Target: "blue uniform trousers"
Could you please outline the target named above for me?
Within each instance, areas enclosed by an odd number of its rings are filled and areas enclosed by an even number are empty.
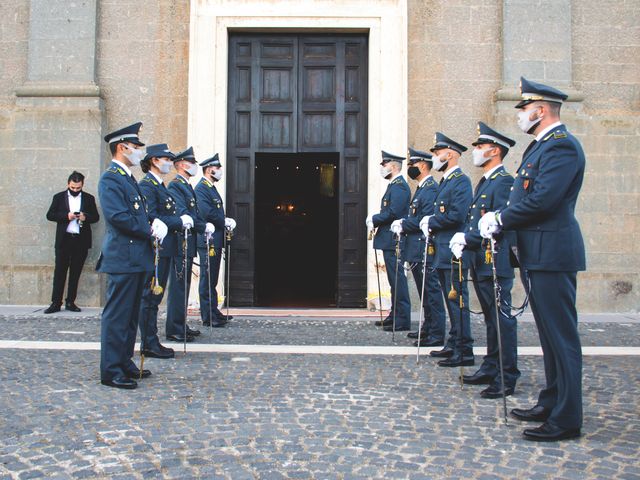
[[[410,327],[411,319],[411,308],[407,280],[404,269],[402,264],[397,264],[398,260],[396,255],[395,250],[383,250],[383,255],[388,279],[391,289],[391,308],[390,317],[393,318],[394,312],[394,303],[396,308],[395,315],[395,328],[399,328]],[[397,285],[395,284],[396,272],[396,264],[398,268],[397,272]]]
[[[141,348],[147,349],[158,350],[160,345],[157,323],[158,308],[162,300],[167,289],[167,283],[171,265],[171,257],[160,257],[158,261],[158,284],[163,287],[163,292],[159,295],[154,295],[151,290],[151,280],[154,274],[149,272],[148,279],[145,284],[141,305],[139,326],[141,335]]]
[[[576,297],[576,272],[529,271],[530,285],[530,302],[539,334],[545,368],[546,386],[539,394],[538,404],[552,411],[547,422],[565,429],[579,429],[582,425],[583,416],[582,403],[582,353],[577,324]]]
[[[166,336],[173,335],[182,336],[185,332],[186,313],[185,310],[185,301],[188,296],[190,288],[193,262],[193,257],[187,257],[186,273],[184,269],[183,257],[171,257],[168,288],[166,331]],[[187,283],[185,291],[185,280],[184,275],[186,275]]]
[[[209,312],[211,311],[215,322],[217,317],[223,315],[218,308],[218,296],[216,291],[222,256],[222,248],[215,248],[215,255],[211,257],[208,256],[208,250],[205,248],[198,248],[198,252],[200,265],[199,286],[200,308],[201,318],[203,322],[207,322],[211,321]],[[208,261],[211,269],[210,276],[210,282],[209,284]],[[209,299],[209,292],[211,292],[211,299]]]
[[[430,265],[426,266],[426,278],[423,292],[421,292],[423,279],[423,263],[416,263],[412,271],[415,283],[421,299],[423,298],[424,325],[423,329],[426,333],[426,338],[436,340],[444,340],[445,318],[444,303],[439,282],[437,270]]]
[[[515,388],[517,380],[520,376],[520,372],[517,367],[517,319],[510,314],[511,302],[511,290],[513,286],[513,278],[505,277],[497,277],[500,290],[500,324],[505,388],[511,387]],[[493,377],[493,383],[499,386],[501,381],[499,369],[498,343],[497,338],[495,299],[492,277],[473,278],[474,288],[482,310],[487,332],[487,354],[477,372]],[[505,313],[509,313],[508,317]]]
[[[445,303],[450,322],[450,327],[449,336],[445,346],[454,350],[454,355],[462,354],[468,356],[473,354],[473,339],[471,336],[468,289],[466,280],[468,272],[466,268],[462,270],[463,276],[463,281],[459,282],[459,275],[456,267],[454,274],[454,286],[459,295],[462,295],[464,308],[462,310],[462,330],[460,333],[460,316],[459,297],[452,301],[447,297],[451,287],[451,269],[437,269],[442,293],[445,299]]]
[[[138,369],[132,360],[134,351],[142,293],[148,276],[148,272],[134,272],[136,273],[107,274],[107,288],[106,303],[103,310],[101,320],[101,381],[110,381],[117,377],[127,376],[127,372]]]

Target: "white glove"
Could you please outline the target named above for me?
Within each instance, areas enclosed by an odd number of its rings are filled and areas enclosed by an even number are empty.
[[[459,244],[463,246],[466,246],[466,242],[464,233],[462,232],[458,232],[454,234],[449,243],[449,247],[451,250],[454,245],[455,244]]]
[[[429,236],[429,226],[428,228],[429,221],[431,217],[430,215],[423,217],[421,221],[420,222],[419,226],[426,238]]]
[[[496,217],[496,212],[487,212],[479,219],[478,226],[481,236],[488,239],[492,237],[495,234],[499,232],[501,227]]]
[[[206,223],[205,230],[205,234],[208,239],[211,239],[215,231],[215,226],[211,223]]]
[[[398,219],[400,220],[396,220],[391,224],[390,229],[394,234],[398,235],[402,233],[403,229],[402,225],[403,219]]]
[[[449,247],[452,253],[455,257],[456,259],[460,259],[463,255],[464,245],[460,243],[455,243]]]
[[[368,215],[366,219],[366,225],[368,230],[373,230],[374,228],[374,226],[372,218],[373,215]]]
[[[191,216],[185,214],[180,217],[183,225],[183,228],[190,229],[192,228],[194,224],[193,220]]]
[[[151,229],[151,233],[153,237],[158,239],[159,243],[163,243],[162,242],[168,233],[168,228],[166,224],[162,221],[157,218],[152,222]]]
[[[229,217],[225,218],[225,228],[230,231],[233,231],[236,227],[236,221],[232,218]]]

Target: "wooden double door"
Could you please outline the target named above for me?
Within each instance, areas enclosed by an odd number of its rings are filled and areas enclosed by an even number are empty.
[[[367,245],[365,224],[367,195],[367,36],[360,34],[328,35],[268,34],[238,34],[229,37],[228,128],[226,170],[227,178],[227,213],[239,223],[232,244],[230,281],[231,305],[240,306],[261,305],[256,293],[256,278],[265,278],[265,272],[256,275],[256,216],[256,169],[262,166],[255,159],[266,155],[271,159],[278,154],[300,154],[300,163],[316,154],[333,155],[336,172],[336,252],[335,305],[339,307],[360,307],[365,305],[366,289],[366,251]],[[299,282],[308,282],[311,289],[314,281],[313,251],[309,251],[309,261],[302,264],[297,272]]]

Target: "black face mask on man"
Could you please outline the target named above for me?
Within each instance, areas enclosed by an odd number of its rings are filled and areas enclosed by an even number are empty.
[[[410,178],[414,180],[418,178],[420,176],[421,172],[419,168],[415,166],[409,166],[407,170],[407,173]]]
[[[81,190],[76,191],[69,189],[68,190],[69,194],[74,197],[78,196],[81,192]]]

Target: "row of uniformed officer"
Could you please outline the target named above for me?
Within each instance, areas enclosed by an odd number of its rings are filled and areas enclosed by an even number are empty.
[[[102,318],[101,380],[104,385],[120,388],[137,388],[135,379],[148,377],[152,373],[147,370],[140,372],[132,361],[136,332],[139,323],[141,331],[141,348],[146,356],[159,358],[172,358],[174,351],[161,345],[157,333],[157,312],[169,279],[167,327],[167,339],[175,341],[191,341],[200,332],[187,328],[185,307],[189,289],[191,267],[198,233],[212,240],[216,227],[201,217],[194,190],[187,180],[199,172],[192,147],[175,156],[165,144],[150,145],[145,152],[138,136],[141,122],[111,133],[105,137],[113,157],[112,164],[102,176],[99,185],[99,193],[107,223],[107,232],[97,270],[109,274],[107,298]],[[129,168],[138,164],[146,174],[138,186]],[[172,164],[178,173],[167,189],[161,176],[169,172]],[[221,229],[234,230],[235,224],[232,218],[222,218]],[[219,171],[221,167],[217,155],[204,161],[204,166],[215,161]],[[157,265],[154,273],[153,246],[157,247]],[[223,324],[225,319],[216,307],[218,318],[217,324]],[[222,209],[222,200],[218,197],[217,211]],[[200,304],[206,304],[210,301],[207,294]],[[217,295],[214,285],[210,295]],[[208,219],[206,207],[203,215]]]

